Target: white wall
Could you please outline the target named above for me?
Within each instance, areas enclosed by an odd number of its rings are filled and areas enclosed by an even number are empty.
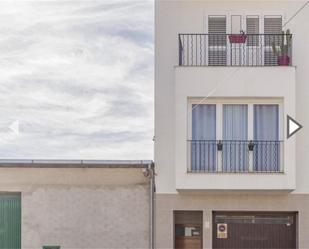
[[[260,67],[256,68],[248,67],[231,67],[227,68],[219,67],[176,67],[175,73],[175,156],[176,189],[184,189],[188,190],[197,189],[215,190],[219,189],[240,190],[293,190],[295,187],[295,138],[286,139],[286,115],[295,116],[295,67]],[[209,174],[187,173],[188,164],[187,153],[188,127],[188,96],[199,98],[206,96],[209,98],[199,100],[205,103],[235,101],[241,101],[245,103],[279,103],[282,111],[280,122],[283,126],[281,130],[281,139],[285,140],[284,145],[284,173],[272,174]],[[255,75],[254,79],[251,75]]]
[[[205,20],[205,16],[209,14],[227,14],[235,12],[246,14],[283,14],[284,18],[283,23],[293,16],[298,9],[306,2],[304,1],[208,1],[173,1],[157,0],[155,10],[155,30],[156,34],[155,41],[155,136],[155,158],[157,174],[157,189],[158,193],[176,193],[175,170],[175,150],[176,146],[175,129],[176,126],[175,121],[175,90],[174,67],[178,62],[178,33],[202,33],[206,30],[204,26]],[[309,173],[309,167],[306,165],[309,160],[309,142],[307,138],[309,137],[309,119],[308,110],[304,107],[309,106],[309,55],[309,35],[307,31],[309,27],[309,6],[308,6],[298,14],[286,27],[291,29],[293,36],[293,63],[296,67],[296,113],[294,117],[305,127],[296,136],[297,141],[296,148],[296,188],[295,193],[309,193],[309,183],[307,180]],[[257,74],[252,73],[252,80]],[[252,69],[258,71],[258,67]]]

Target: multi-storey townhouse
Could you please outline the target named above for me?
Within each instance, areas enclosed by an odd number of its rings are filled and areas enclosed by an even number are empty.
[[[309,18],[309,3],[304,1],[225,1],[157,0],[155,4],[155,157],[157,177],[156,210],[156,248],[309,248],[309,214],[309,147],[308,136],[309,117],[307,107],[309,103]],[[287,115],[294,118],[305,126],[301,131],[288,138]]]

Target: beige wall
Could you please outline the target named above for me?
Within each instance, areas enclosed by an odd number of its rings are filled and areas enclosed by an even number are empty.
[[[22,249],[41,249],[43,245],[60,245],[62,249],[117,248],[147,248],[149,244],[149,192],[148,179],[143,176],[142,169],[98,169],[76,168],[68,169],[62,168],[58,169],[30,168],[0,168],[0,192],[14,191],[22,193]]]
[[[275,195],[264,195],[254,194],[230,194],[196,195],[158,194],[156,198],[157,202],[157,217],[156,244],[157,248],[173,248],[173,210],[198,210],[203,211],[203,248],[212,248],[212,211],[285,211],[298,212],[298,231],[299,229],[298,239],[299,249],[304,249],[308,248],[309,242],[308,231],[309,233],[309,196],[296,194],[292,195],[277,194]]]

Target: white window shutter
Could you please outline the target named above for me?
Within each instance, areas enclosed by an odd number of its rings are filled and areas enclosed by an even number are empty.
[[[247,44],[247,46],[259,46],[260,42],[259,27],[259,17],[257,16],[247,16],[246,21],[246,33],[249,34]]]
[[[281,42],[282,37],[277,35],[282,33],[282,17],[280,16],[265,16],[264,19],[264,34],[265,32],[264,43],[265,47],[264,54],[264,61],[265,65],[277,65],[277,57],[273,52],[271,48],[273,43],[279,45]]]
[[[265,16],[264,19],[264,33],[267,34],[281,34],[282,30],[282,17],[280,16]]]
[[[211,65],[215,65],[219,66],[222,65],[226,65],[226,27],[227,29],[226,21],[226,17],[224,16],[209,16],[208,19],[208,34],[209,32],[208,39],[209,44],[208,49],[208,64]]]
[[[249,34],[259,34],[259,17],[257,16],[247,16],[246,21],[246,33]]]
[[[208,23],[208,33],[211,34],[226,34],[226,17],[224,16],[209,16]]]

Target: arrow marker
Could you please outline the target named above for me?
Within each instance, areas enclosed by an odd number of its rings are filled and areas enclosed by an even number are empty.
[[[289,138],[297,132],[302,128],[304,127],[295,120],[288,115],[287,116],[287,138]]]

